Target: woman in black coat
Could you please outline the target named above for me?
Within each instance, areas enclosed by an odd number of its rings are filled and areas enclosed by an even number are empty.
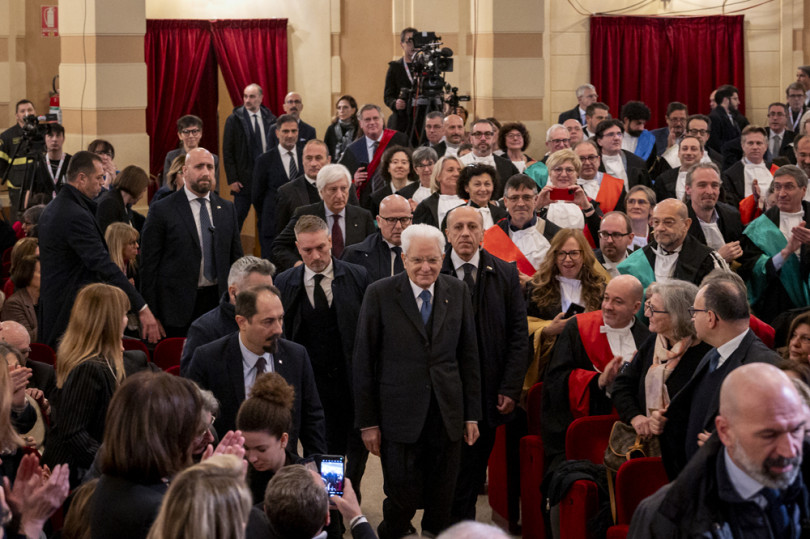
[[[96,213],[96,217],[103,234],[112,222],[123,222],[134,226],[139,232],[145,219],[131,209],[145,194],[149,183],[149,175],[141,168],[130,164],[113,181],[111,189],[100,197]]]
[[[419,203],[413,214],[413,224],[423,223],[439,228],[449,210],[466,203],[457,193],[457,184],[463,167],[459,159],[453,156],[444,156],[438,160],[434,168],[432,184],[433,194]]]

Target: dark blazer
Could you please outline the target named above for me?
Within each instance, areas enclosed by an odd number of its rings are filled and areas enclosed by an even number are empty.
[[[734,111],[733,115],[736,121],[732,121],[729,117],[727,111],[721,106],[717,106],[709,115],[711,121],[710,136],[707,142],[707,146],[719,152],[721,151],[724,144],[729,141],[740,136],[741,130],[748,125],[748,120],[738,112]]]
[[[439,158],[443,157],[447,150],[447,146],[444,139],[435,145],[430,145],[429,141],[421,145],[424,146],[428,146],[435,150]]]
[[[365,238],[362,242],[354,244],[345,248],[341,258],[345,262],[362,266],[366,269],[370,282],[374,282],[383,278],[391,276],[391,251],[388,245],[383,238],[381,232],[378,231]]]
[[[181,376],[185,376],[194,352],[197,348],[238,331],[238,326],[235,320],[235,306],[230,303],[230,294],[226,291],[223,295],[218,306],[195,320],[189,328],[183,348],[180,363],[180,370]]]
[[[419,188],[421,184],[418,180],[414,182],[410,183],[401,189],[395,193],[405,198],[410,200]]]
[[[303,174],[295,179],[280,186],[277,191],[276,212],[276,234],[280,233],[291,219],[294,212],[298,207],[309,205],[319,202],[321,199],[316,187],[311,184]],[[358,201],[354,185],[351,185],[349,195],[349,204],[358,205]]]
[[[438,215],[439,192],[435,192],[418,204],[413,213],[413,224],[428,224],[437,228],[440,226]]]
[[[582,120],[579,109],[579,105],[577,105],[572,109],[559,114],[558,123],[561,124],[570,119],[574,119],[582,122]],[[584,123],[581,125],[585,125]]]
[[[141,283],[142,289],[153,312],[164,325],[180,327],[187,326],[192,322],[202,251],[192,210],[184,188],[152,205],[142,234],[141,271]],[[212,219],[217,282],[220,294],[227,290],[227,280],[231,264],[242,256],[240,233],[233,204],[212,192],[208,206]]]
[[[383,188],[377,190],[371,193],[365,202],[364,208],[367,209],[371,214],[373,218],[379,215],[379,207],[383,199],[390,195],[395,194],[392,190],[390,184],[386,184]],[[403,189],[407,188],[414,184],[419,185],[418,181],[408,183]],[[396,195],[400,193],[402,190],[396,191]]]
[[[653,186],[656,196],[656,201],[659,202],[668,198],[676,198],[676,186],[680,168],[670,168],[658,176],[655,180],[654,187]]]
[[[691,236],[687,234],[673,271],[672,278],[691,282],[699,286],[705,276],[715,268],[715,260],[720,258],[714,251]],[[653,240],[642,249],[650,265],[654,270],[656,255],[653,249],[657,243]]]
[[[741,135],[727,142],[722,147],[722,170],[727,170],[741,160],[744,155],[742,147]],[[792,157],[795,162],[795,156],[791,144],[794,138],[794,133],[787,130],[783,133],[779,152],[774,156],[770,150],[770,127],[765,128],[768,135],[766,139],[766,145],[767,149],[763,159],[769,164],[773,159],[779,156]]]
[[[668,142],[669,134],[669,127],[664,127],[656,129],[650,131],[655,138],[655,147],[656,153],[659,157],[666,151]]]
[[[361,136],[349,146],[341,157],[339,163],[345,165],[353,177],[355,173],[360,167],[367,167],[370,162],[368,157],[368,153],[365,136]],[[410,146],[408,138],[404,133],[396,132],[386,146],[386,148],[398,145],[406,147]],[[370,184],[366,186],[365,190],[372,189]],[[369,183],[373,178],[369,177]]]
[[[38,224],[42,283],[39,310],[38,332],[40,341],[54,347],[64,331],[77,293],[87,283],[104,282],[121,288],[128,296],[133,311],[138,311],[144,306],[145,301],[118,266],[112,262],[102,233],[95,218],[95,204],[72,186],[68,184],[59,191],[57,196],[45,209]]]
[[[692,403],[695,392],[709,371],[709,353],[698,364],[693,375],[680,392],[671,397],[671,401],[666,413],[667,421],[664,426],[664,430],[660,438],[664,464],[670,479],[674,479],[687,462],[685,437],[690,418],[690,412],[702,415],[704,430],[714,431],[714,420],[719,410],[719,398],[721,379],[715,389],[710,405],[707,409],[693,410]],[[750,329],[738,347],[727,359],[728,367],[726,374],[739,366],[755,362],[778,363],[782,357],[762,343]]]
[[[740,240],[742,236],[743,226],[741,222],[739,211],[734,207],[718,201],[715,207],[718,215],[718,227],[726,243]],[[687,204],[689,216],[692,220],[688,233],[702,244],[706,245],[706,239],[697,217],[691,204]]]
[[[364,293],[370,282],[365,268],[333,258],[334,278],[331,284],[333,300],[332,305],[335,307],[348,380],[351,380],[351,361],[354,345],[357,322]],[[281,299],[284,306],[284,334],[287,339],[296,342],[301,342],[302,318],[304,313],[303,302],[310,302],[303,282],[305,266],[302,264],[283,272],[274,279],[274,284],[282,293]]]
[[[504,190],[506,182],[514,175],[518,174],[518,170],[515,166],[509,159],[496,155],[494,157],[497,178],[495,178],[491,200],[498,200],[504,196]]]
[[[54,367],[45,363],[40,362],[28,359],[24,365],[32,370],[32,375],[29,381],[29,387],[40,389],[48,400],[51,400],[56,390],[56,380]]]
[[[101,539],[112,537],[127,539],[145,539],[159,512],[163,498],[169,487],[164,481],[152,484],[140,484],[124,478],[103,474],[100,478],[95,491],[90,501],[90,515],[91,535],[92,539]]]
[[[739,207],[739,203],[745,198],[745,166],[741,160],[737,160],[737,162],[722,172],[722,189],[725,194],[725,202],[737,208]],[[766,160],[764,165],[770,169],[771,163]]]
[[[314,127],[299,119],[298,124],[299,133],[298,134],[298,143],[302,148],[309,140],[317,139],[316,132]],[[269,135],[270,143],[268,146],[268,150],[272,147],[277,147],[279,143],[276,133],[276,125],[274,122],[271,126]]]
[[[411,88],[412,84],[408,75],[402,58],[388,62],[389,66],[386,75],[384,90],[384,103],[388,106],[392,113],[389,117],[387,126],[392,129],[404,132],[408,126],[408,108],[401,110],[395,109],[395,102],[399,98],[400,90],[404,88]]]
[[[232,183],[239,181],[243,186],[240,192],[250,196],[254,165],[255,161],[261,154],[261,145],[252,132],[252,127],[248,121],[250,113],[243,106],[235,108],[230,116],[226,120],[223,139],[223,162],[228,182]],[[264,129],[267,149],[272,148],[270,137],[275,133],[271,128],[276,118],[269,109],[262,105],[260,109],[261,118]]]
[[[37,319],[35,305],[28,291],[24,288],[19,288],[6,300],[2,307],[2,313],[0,317],[3,321],[15,321],[21,324],[28,331],[31,342],[37,342]]]
[[[140,231],[141,231],[136,225],[139,221],[142,226],[144,221],[133,219],[134,211],[125,205],[122,197],[122,193],[116,186],[107,191],[98,199],[96,217],[102,232],[105,233],[108,226],[115,222],[121,222],[130,224]]]
[[[322,201],[317,203],[297,208],[288,224],[276,238],[272,246],[272,259],[280,269],[287,269],[294,266],[296,262],[301,259],[296,248],[294,228],[298,218],[303,215],[315,215],[326,221],[326,212],[325,205]],[[362,241],[369,235],[376,231],[375,223],[368,211],[348,204],[345,208],[345,230],[344,245],[348,246]]]
[[[277,227],[282,227],[287,223],[282,223],[277,219],[276,212],[279,188],[296,178],[288,178],[289,170],[285,168],[277,144],[256,159],[251,197],[257,213],[259,238],[262,248],[262,255],[268,259]],[[295,151],[296,153],[299,172],[303,172],[303,144],[297,144]]]
[[[421,318],[407,272],[375,282],[367,290],[361,310],[354,354],[355,422],[358,428],[380,426],[383,439],[398,443],[416,443],[424,428],[431,399],[435,398],[449,439],[454,442],[461,439],[465,421],[481,419],[480,373],[474,315],[467,286],[459,279],[440,274],[435,284],[429,335]]]
[[[504,395],[518,402],[520,398],[524,377],[530,361],[526,317],[526,306],[523,291],[515,264],[502,261],[481,248],[475,287],[472,294],[472,301],[477,333],[482,387],[481,392],[483,420],[488,427],[495,427],[511,419],[512,414],[504,415],[497,411],[498,395]],[[447,251],[441,273],[457,278],[451,257],[451,250]]]
[[[213,425],[219,434],[235,429],[237,412],[245,397],[242,354],[239,342],[239,331],[200,347],[195,350],[186,376],[205,389],[211,390],[220,402],[220,412]],[[324,414],[315,384],[313,372],[307,352],[301,345],[280,338],[273,360],[273,370],[281,375],[296,390],[293,408],[293,423],[289,437],[289,448],[296,448],[300,436],[305,456],[326,453]]]
[[[185,150],[181,147],[168,152],[164,161],[163,180],[164,185],[168,179],[169,170],[170,170],[172,162],[179,156],[184,154]],[[219,159],[216,154],[212,153],[214,161],[214,168],[215,180],[212,187],[215,192],[219,193]]]

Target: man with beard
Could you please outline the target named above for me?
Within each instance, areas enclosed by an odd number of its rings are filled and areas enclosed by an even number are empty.
[[[718,104],[711,112],[709,116],[711,123],[708,146],[716,151],[721,152],[724,144],[740,136],[742,129],[748,125],[748,121],[737,109],[740,102],[737,88],[730,85],[723,85],[715,92],[715,100]]]
[[[686,175],[686,193],[689,198],[687,205],[691,222],[689,234],[702,243],[713,249],[729,264],[741,256],[743,252],[739,241],[743,228],[739,212],[732,206],[719,201],[721,183],[719,169],[714,163],[698,163]]]
[[[493,142],[497,136],[497,130],[492,122],[486,119],[479,119],[472,126],[472,131],[470,135],[470,141],[473,146],[473,151],[463,156],[460,160],[464,167],[474,163],[483,163],[496,168],[497,176],[494,180],[494,188],[491,200],[497,200],[503,196],[505,183],[514,175],[519,173],[517,168],[506,158],[493,154]],[[569,136],[567,130],[561,126],[562,137],[567,143]]]
[[[438,154],[442,149],[446,155],[457,156],[458,148],[464,141],[465,132],[464,127],[464,121],[461,116],[454,114],[449,114],[444,119],[443,125],[444,139],[438,146],[434,148]]]
[[[295,389],[293,421],[289,435],[288,447],[297,452],[299,436],[306,456],[326,453],[324,412],[319,398],[309,357],[303,346],[281,338],[284,314],[280,291],[272,286],[262,285],[241,292],[236,296],[235,316],[239,331],[196,349],[186,376],[203,388],[211,391],[220,403],[220,411],[214,423],[217,432],[223,433],[235,429],[236,416],[240,405],[248,395],[257,377],[266,372],[277,372]]]
[[[613,278],[617,277],[621,274],[615,267],[629,256],[634,237],[631,220],[625,213],[618,211],[606,213],[600,223],[599,238],[599,249],[594,249],[594,255]]]
[[[775,537],[786,538],[803,536],[801,523],[808,518],[807,491],[801,472],[804,440],[808,409],[788,376],[773,366],[761,363],[739,367],[727,376],[720,389],[720,412],[714,421],[718,435],[710,438],[677,480],[643,501],[634,514],[628,538],[720,537]]]
[[[647,168],[650,169],[657,159],[657,155],[655,151],[655,136],[649,131],[645,129],[646,122],[650,120],[651,112],[649,108],[642,102],[638,101],[630,101],[621,107],[620,116],[625,128],[625,132],[622,142],[622,149],[626,150],[633,153],[642,159],[647,163]]]
[[[656,149],[657,155],[662,156],[667,150],[677,146],[681,138],[685,133],[688,111],[687,106],[680,102],[675,101],[668,104],[665,120],[668,126],[652,130],[651,133],[655,138]]]

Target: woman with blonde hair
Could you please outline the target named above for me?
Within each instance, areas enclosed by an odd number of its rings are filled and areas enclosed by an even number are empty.
[[[228,539],[243,539],[251,507],[251,497],[244,481],[244,472],[241,460],[234,455],[216,455],[185,470],[174,479],[165,497],[158,516],[149,533],[148,539],[192,539],[205,538]]]
[[[129,301],[125,293],[118,287],[98,283],[88,285],[80,290],[73,306],[67,328],[58,348],[56,370],[57,391],[53,401],[52,428],[42,461],[52,467],[57,464],[66,463],[70,465],[71,488],[75,487],[90,467],[103,438],[106,413],[113,394],[124,378],[122,334],[126,323],[126,314],[129,309]]]
[[[428,224],[439,229],[447,212],[456,207],[465,204],[465,200],[459,197],[457,191],[457,185],[463,166],[461,162],[457,157],[446,155],[439,159],[434,167],[431,188],[433,193],[417,205],[413,211],[413,224]]]
[[[134,227],[126,223],[117,222],[110,225],[105,232],[105,238],[110,254],[110,258],[122,271],[128,278],[134,286],[137,269],[137,262],[139,233]]]
[[[153,197],[151,202],[155,202],[173,193],[179,189],[183,188],[185,184],[183,172],[183,168],[185,163],[185,158],[186,154],[183,153],[175,158],[172,162],[166,179],[167,183],[158,189],[158,190]]]

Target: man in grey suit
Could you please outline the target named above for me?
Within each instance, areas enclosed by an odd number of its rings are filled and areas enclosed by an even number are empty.
[[[386,498],[383,504],[383,521],[378,529],[381,539],[398,538],[408,534],[409,523],[418,507],[425,507],[421,530],[436,536],[448,525],[463,440],[471,446],[479,436],[478,421],[481,417],[481,389],[475,321],[469,292],[465,283],[454,277],[440,274],[444,255],[445,239],[439,230],[428,225],[411,225],[402,234],[404,273],[377,281],[367,289],[359,317],[353,367],[355,398],[356,424],[369,451],[381,457]]]

